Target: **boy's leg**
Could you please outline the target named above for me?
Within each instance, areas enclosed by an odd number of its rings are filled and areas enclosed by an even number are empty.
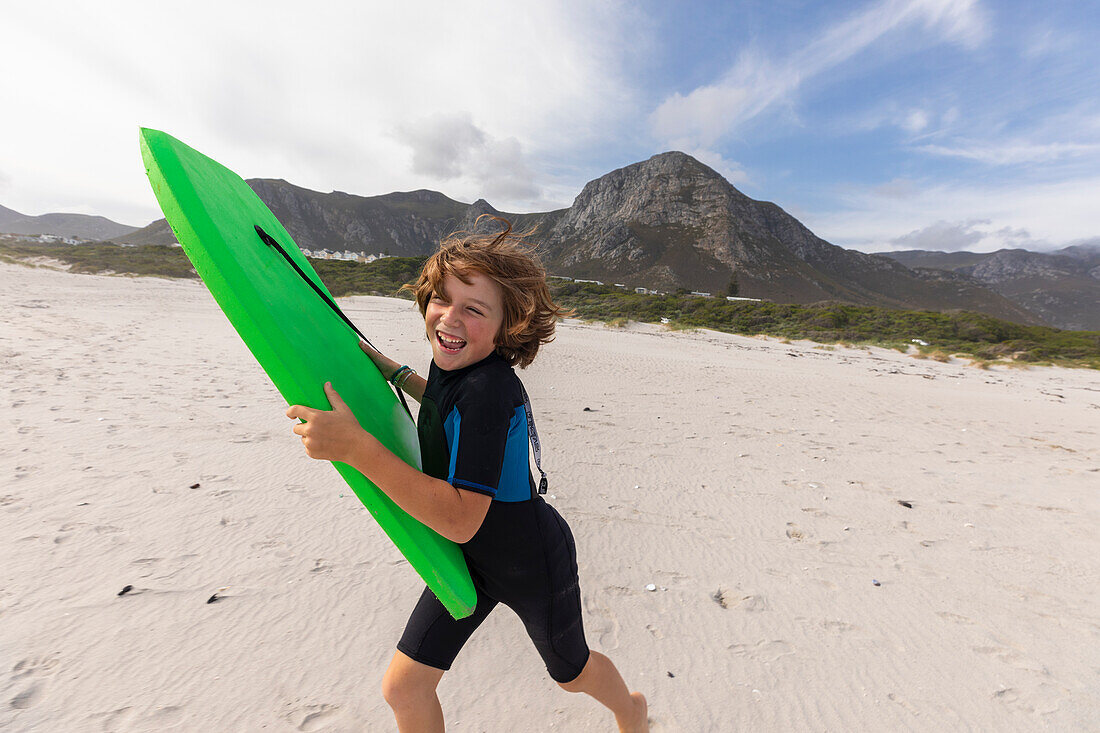
[[[444,721],[442,709],[435,690],[445,671],[415,661],[400,651],[396,651],[383,679],[383,696],[393,710],[399,731],[403,733],[444,733]]]
[[[565,690],[571,692],[584,692],[609,708],[615,715],[620,731],[641,732],[648,731],[647,704],[643,695],[639,692],[631,693],[620,674],[610,659],[600,653],[592,651],[581,673],[572,681],[558,684]]]
[[[455,620],[426,586],[398,643],[398,648],[383,678],[383,696],[394,712],[401,733],[413,731],[444,731],[442,708],[435,691],[439,681],[467,640],[498,603],[476,586],[477,592],[476,608],[472,614],[461,620]]]

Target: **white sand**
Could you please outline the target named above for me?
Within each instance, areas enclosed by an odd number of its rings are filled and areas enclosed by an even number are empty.
[[[885,350],[823,349],[736,336],[571,324],[523,376],[532,397],[556,504],[576,534],[589,645],[610,655],[632,686],[648,694],[654,731],[1095,730],[1100,717],[1100,373],[1050,368],[981,370],[958,363],[921,361]],[[199,282],[92,276],[0,265],[0,403],[6,411],[0,448],[0,729],[18,731],[121,731],[392,730],[392,718],[379,693],[380,678],[422,584],[329,465],[307,459],[283,414],[284,404]],[[440,694],[452,731],[611,730],[613,721],[595,702],[557,690],[512,612],[498,609],[443,679]],[[344,300],[348,314],[396,359],[427,367],[419,317],[407,302],[367,297]]]

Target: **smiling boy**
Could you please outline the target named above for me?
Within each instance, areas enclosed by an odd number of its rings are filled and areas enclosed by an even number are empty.
[[[630,692],[611,660],[587,647],[583,630],[575,544],[567,523],[536,491],[528,456],[530,406],[513,366],[526,367],[534,360],[540,346],[552,340],[556,319],[566,312],[552,302],[541,264],[507,222],[498,218],[505,228],[497,237],[463,233],[444,240],[412,287],[433,353],[427,380],[365,345],[361,345],[384,375],[421,404],[417,421],[424,472],[408,466],[365,431],[329,384],[325,388],[334,410],[322,411],[295,405],[286,414],[306,421],[295,426],[310,457],[344,462],[358,469],[409,514],[461,546],[478,595],[473,615],[456,621],[426,587],[414,609],[383,679],[383,693],[402,731],[444,731],[443,713],[435,688],[466,641],[499,602],[511,608],[520,618],[552,677],[564,690],[589,694],[614,712],[620,731],[648,731],[645,697]]]

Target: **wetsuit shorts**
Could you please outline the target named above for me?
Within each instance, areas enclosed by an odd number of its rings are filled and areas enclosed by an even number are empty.
[[[590,656],[583,632],[575,542],[568,525],[558,513],[538,495],[527,502],[492,502],[484,523],[472,540],[462,547],[477,591],[477,605],[472,615],[456,621],[426,587],[410,617],[397,648],[415,661],[442,670],[448,670],[465,643],[498,603],[508,606],[519,616],[543,660],[552,679],[560,683],[572,681],[581,673]]]

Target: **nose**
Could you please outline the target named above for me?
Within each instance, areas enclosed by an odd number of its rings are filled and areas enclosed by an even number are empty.
[[[461,321],[459,315],[460,311],[452,304],[445,306],[440,316],[440,323],[443,325],[460,325]]]

